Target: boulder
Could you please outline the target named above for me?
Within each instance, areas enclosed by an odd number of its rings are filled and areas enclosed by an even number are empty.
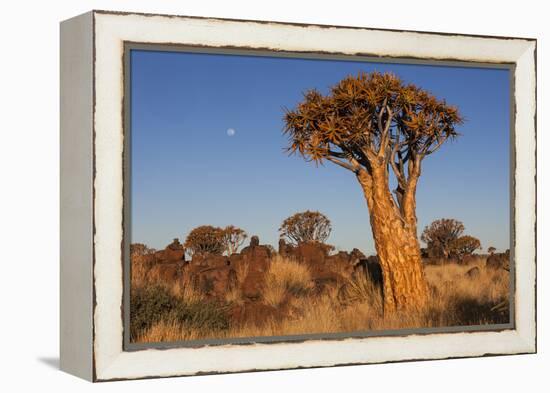
[[[359,249],[355,248],[351,251],[350,255],[351,259],[357,261],[364,259],[366,259],[366,257]]]
[[[131,260],[132,266],[135,266],[140,265],[146,269],[150,269],[153,266],[159,261],[157,256],[154,252],[150,254],[138,255],[133,255],[131,256]]]
[[[325,263],[328,256],[333,247],[319,242],[303,242],[294,247],[291,252],[289,256],[290,256],[311,266],[319,265]]]
[[[234,260],[240,263],[247,263],[248,265],[249,271],[253,271],[264,272],[268,270],[270,260],[273,255],[273,253],[270,247],[265,245],[259,245],[257,236],[253,237],[257,239],[251,240],[250,245],[246,247],[241,251],[240,258],[234,257]]]
[[[351,277],[353,273],[354,269],[354,265],[352,263],[351,256],[346,252],[342,251],[336,254],[331,255],[326,258],[326,264],[328,268],[332,270],[340,273],[347,277]]]
[[[203,253],[205,254],[195,254],[192,259],[190,263],[194,266],[209,267],[215,267],[230,266],[231,262],[230,258],[222,255]]]
[[[184,248],[179,241],[179,239],[175,238],[174,238],[172,243],[167,246],[166,249],[168,249],[176,251],[184,250]]]
[[[259,238],[257,235],[253,235],[250,240],[249,245],[251,247],[259,246]]]
[[[472,279],[477,278],[479,277],[481,272],[480,271],[479,267],[476,266],[469,269],[465,274],[467,277]]]
[[[185,261],[185,251],[182,245],[180,244],[177,238],[163,250],[155,252],[155,257],[158,263],[168,263],[180,261]]]
[[[186,273],[190,281],[197,290],[208,296],[219,298],[223,298],[225,294],[235,288],[237,284],[237,278],[236,271],[229,266],[204,267],[198,266],[193,266],[186,270]]]
[[[285,240],[281,238],[279,241],[278,248],[278,254],[284,257],[288,256],[292,256],[294,252],[294,246],[287,244]]]
[[[247,264],[247,275],[243,281],[241,288],[243,296],[251,300],[260,300],[265,284],[265,274],[269,268],[270,261],[273,253],[270,247],[259,244],[259,239],[256,235],[251,238],[250,244],[242,250],[240,256],[231,257],[232,263]]]
[[[265,286],[265,273],[260,272],[251,270],[253,271],[249,271],[243,282],[241,286],[242,295],[246,298],[250,300],[260,300],[262,295],[263,290]]]
[[[168,249],[168,248],[162,251],[161,250],[162,256],[161,254],[160,262],[164,263],[168,262],[185,261],[185,251],[183,250],[178,250]]]
[[[502,269],[509,270],[509,252],[505,252],[507,253],[496,253],[492,254],[487,257],[486,264],[485,266],[489,269],[497,270],[498,269]]]
[[[378,286],[383,287],[383,272],[377,256],[373,255],[361,260],[354,265],[354,270],[353,275],[363,275],[367,276],[370,280]]]
[[[252,236],[249,245],[241,250],[241,254],[243,258],[249,261],[253,259],[267,259],[271,258],[273,252],[271,247],[264,245],[260,245],[258,236]]]
[[[153,265],[149,271],[148,276],[152,278],[160,281],[166,283],[174,283],[178,281],[181,275],[182,271],[183,264],[178,262],[173,262],[169,263],[161,263]]]

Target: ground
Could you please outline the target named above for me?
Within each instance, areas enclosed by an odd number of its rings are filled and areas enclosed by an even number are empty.
[[[197,256],[190,261],[183,261],[183,253],[169,246],[166,250],[149,255],[134,257],[132,263],[131,318],[131,338],[133,342],[164,342],[186,340],[366,331],[394,329],[496,324],[508,322],[509,273],[506,268],[487,264],[487,256],[474,256],[464,261],[425,261],[424,271],[430,288],[430,299],[426,309],[413,314],[399,313],[384,315],[381,287],[371,257],[367,259],[344,253],[329,256],[329,250],[313,244],[278,253],[264,245],[247,246],[241,253],[230,256]]]

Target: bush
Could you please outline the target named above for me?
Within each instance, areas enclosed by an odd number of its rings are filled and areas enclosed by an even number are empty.
[[[204,225],[195,228],[187,235],[184,246],[188,254],[192,255],[197,254],[202,254],[206,253],[220,255],[224,252],[225,248],[225,240],[224,242],[225,233],[223,229],[209,225]]]
[[[213,302],[205,302],[191,301],[187,302],[172,295],[166,287],[159,285],[151,285],[153,286],[137,287],[132,289],[130,299],[130,315],[131,325],[130,330],[131,340],[134,341],[142,334],[158,322],[162,320],[173,320],[179,322],[183,328],[196,329],[207,331],[225,330],[229,328],[229,324],[224,306]]]
[[[171,312],[176,307],[176,299],[171,295],[167,289],[161,286],[156,285],[154,286],[148,286],[133,288],[131,292],[130,301],[130,315],[131,325],[130,332],[132,340],[138,337],[140,333],[150,328],[153,324],[157,322],[165,315]]]

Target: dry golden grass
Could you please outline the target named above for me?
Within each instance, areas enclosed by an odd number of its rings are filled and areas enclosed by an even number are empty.
[[[451,263],[443,265],[425,265],[425,274],[431,290],[430,306],[422,313],[412,314],[399,313],[383,316],[383,299],[379,288],[366,278],[348,278],[344,290],[330,286],[320,293],[315,292],[311,273],[306,266],[292,260],[275,257],[266,276],[266,287],[263,294],[264,303],[274,307],[285,307],[284,317],[269,317],[261,325],[248,320],[243,323],[230,323],[228,330],[202,331],[186,328],[173,321],[163,319],[141,335],[137,341],[146,342],[173,341],[212,338],[225,338],[343,332],[368,331],[409,328],[418,328],[506,323],[509,314],[491,310],[495,305],[509,298],[509,275],[508,271],[486,269],[482,258],[467,265]],[[240,305],[244,302],[239,291],[226,294],[226,302]],[[196,291],[184,289],[176,295],[186,299],[197,299]],[[465,273],[473,267],[479,267],[479,274],[471,278]]]
[[[160,285],[168,289],[175,297],[191,302],[197,302],[202,301],[206,298],[200,291],[196,289],[192,282],[185,277],[180,281],[166,282],[159,276],[158,271],[150,268],[150,265],[139,261],[132,263],[131,274],[131,287],[136,288],[147,286]]]
[[[139,261],[133,261],[131,268],[131,280],[132,286],[139,286],[147,284],[149,281],[148,277],[149,267],[145,262]]]
[[[243,284],[248,274],[249,270],[249,265],[246,263],[238,263],[235,267],[235,269],[237,277],[237,281],[239,285],[239,286]]]
[[[186,280],[182,280],[180,283],[176,282],[177,283],[168,284],[168,287],[171,291],[173,295],[188,302],[197,302],[204,301],[205,297],[203,293],[196,289],[192,283]]]
[[[266,286],[263,294],[263,298],[267,304],[277,307],[288,297],[298,297],[302,296],[312,289],[314,285],[310,272],[307,266],[291,259],[284,258],[276,255],[271,261],[269,269],[266,274]]]
[[[184,341],[200,339],[207,337],[214,332],[206,332],[207,334],[205,337],[205,332],[199,331],[196,329],[188,329],[187,327],[183,326],[176,320],[168,318],[169,319],[163,319],[159,322],[155,324],[149,329],[137,337],[136,342],[163,342]]]

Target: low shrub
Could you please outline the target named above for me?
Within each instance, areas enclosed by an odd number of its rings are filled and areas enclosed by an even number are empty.
[[[149,286],[139,287],[132,288],[130,307],[131,321],[130,333],[132,342],[152,326],[162,320],[172,320],[178,322],[183,328],[204,330],[207,331],[215,331],[228,329],[229,324],[224,305],[206,301],[186,301],[173,295],[165,286],[159,285],[153,285]]]

